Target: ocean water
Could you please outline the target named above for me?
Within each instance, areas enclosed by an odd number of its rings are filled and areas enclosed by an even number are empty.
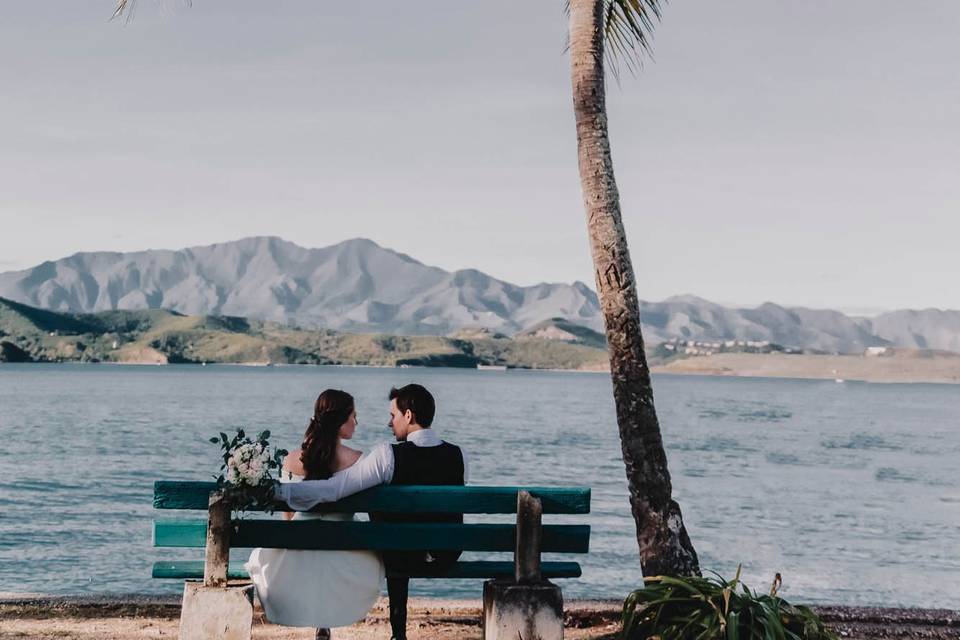
[[[386,393],[391,386],[417,381],[431,388],[439,402],[435,429],[470,452],[472,484],[588,486],[594,491],[590,516],[545,518],[554,522],[586,520],[592,527],[591,552],[581,558],[583,578],[560,581],[567,598],[621,598],[641,581],[608,376],[588,373],[315,367],[254,368],[222,366],[121,367],[101,365],[2,365],[0,377],[0,591],[60,594],[130,593],[179,593],[180,582],[151,580],[149,567],[158,559],[200,555],[192,550],[154,549],[151,542],[151,519],[172,516],[152,510],[152,482],[156,479],[208,479],[218,466],[218,449],[206,440],[220,430],[270,428],[276,445],[297,446],[317,392],[328,387],[344,388],[357,398],[360,425],[353,445],[365,449],[388,437]],[[776,571],[783,575],[785,596],[798,602],[960,608],[960,387],[944,385],[883,385],[822,381],[656,376],[655,393],[677,499],[703,567],[731,576],[741,562],[748,585],[765,589]],[[413,581],[414,593],[445,597],[479,597],[480,581]]]

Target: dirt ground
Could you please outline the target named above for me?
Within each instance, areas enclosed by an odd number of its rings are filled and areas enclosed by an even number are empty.
[[[143,598],[132,601],[115,600],[51,599],[17,599],[0,600],[0,640],[16,639],[113,640],[140,640],[177,637],[180,608],[179,603],[167,600]],[[412,599],[409,606],[408,635],[409,640],[444,639],[456,640],[481,638],[482,634],[480,626],[481,604],[477,601],[457,601]],[[386,599],[381,599],[365,620],[348,627],[333,630],[335,640],[387,640],[390,636]],[[267,623],[258,607],[255,615],[252,637],[257,640],[314,640],[314,629],[284,627]],[[618,628],[612,616],[581,629],[575,627],[580,623],[572,618],[566,637],[574,639],[603,637],[615,633]],[[596,612],[613,612],[613,603],[591,603]]]
[[[177,638],[180,603],[170,599],[128,596],[96,599],[9,596],[0,598],[0,640],[49,640],[139,640]],[[943,610],[822,607],[817,610],[843,640],[875,639],[960,640],[960,612]],[[461,640],[482,638],[479,601],[459,601],[418,599],[411,601],[408,637],[412,640]],[[565,639],[574,639],[614,640],[619,632],[619,603],[612,601],[574,601],[566,603]],[[381,600],[365,620],[349,627],[335,630],[333,638],[340,640],[385,640],[390,637],[385,600]],[[254,621],[253,638],[257,640],[313,640],[313,630],[278,626],[266,622],[260,613]]]

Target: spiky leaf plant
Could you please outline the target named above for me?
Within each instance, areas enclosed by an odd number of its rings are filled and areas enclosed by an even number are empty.
[[[657,576],[644,579],[645,587],[631,593],[624,601],[621,639],[694,640],[837,640],[837,636],[826,628],[818,616],[807,607],[791,604],[777,595],[781,576],[777,574],[769,593],[761,594],[751,590],[741,582],[739,566],[734,580],[728,581],[718,575],[714,578]]]

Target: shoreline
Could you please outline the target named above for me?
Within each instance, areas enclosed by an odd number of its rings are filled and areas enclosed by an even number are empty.
[[[891,384],[960,384],[960,354],[949,352],[932,352],[920,350],[897,350],[889,356],[837,355],[722,353],[678,359],[651,367],[651,372],[658,373],[736,377],[810,379]]]
[[[127,594],[88,596],[54,596],[38,594],[0,593],[0,638],[49,638],[115,640],[122,638],[153,638],[176,636],[179,621],[180,597]],[[864,607],[823,605],[812,607],[840,637],[849,639],[898,638],[960,639],[960,611],[939,609]],[[410,638],[463,640],[480,637],[481,604],[479,599],[461,600],[429,598],[411,598],[410,609]],[[565,602],[565,635],[572,640],[586,639],[611,640],[618,635],[622,602],[618,600],[574,600]],[[387,601],[382,597],[364,620],[336,632],[336,638],[362,640],[385,637],[389,634]],[[313,638],[312,630],[268,624],[258,606],[254,619],[253,637],[288,640]]]
[[[915,356],[908,353],[894,357],[868,357],[852,355],[800,355],[727,353],[679,359],[664,363],[651,363],[650,370],[653,375],[679,375],[736,378],[814,380],[879,384],[960,384],[960,354],[944,353],[929,357]],[[471,367],[444,367],[412,365],[402,367],[374,364],[309,364],[246,362],[170,363],[64,361],[56,362],[0,363],[0,370],[6,365],[61,365],[127,367],[186,367],[195,368],[216,367],[243,368],[302,368],[325,367],[365,369],[453,369],[467,371],[480,371]],[[607,367],[586,367],[573,369],[553,368],[509,367],[508,372],[530,372],[608,374]],[[486,375],[495,375],[502,372],[482,372]]]

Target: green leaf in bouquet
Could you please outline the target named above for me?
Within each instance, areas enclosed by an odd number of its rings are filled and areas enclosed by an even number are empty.
[[[239,515],[248,509],[259,508],[268,513],[273,513],[275,505],[275,486],[276,482],[272,472],[281,468],[283,457],[289,454],[286,450],[272,448],[269,442],[270,430],[265,430],[257,434],[257,441],[251,440],[243,428],[237,428],[232,438],[221,432],[218,438],[211,438],[211,442],[220,442],[222,450],[221,474],[216,478],[218,484],[231,504],[233,510]],[[232,482],[226,480],[231,475],[230,460],[238,448],[251,446],[259,444],[267,454],[264,458],[264,472],[255,485],[249,483],[254,481],[251,477],[239,476]]]

